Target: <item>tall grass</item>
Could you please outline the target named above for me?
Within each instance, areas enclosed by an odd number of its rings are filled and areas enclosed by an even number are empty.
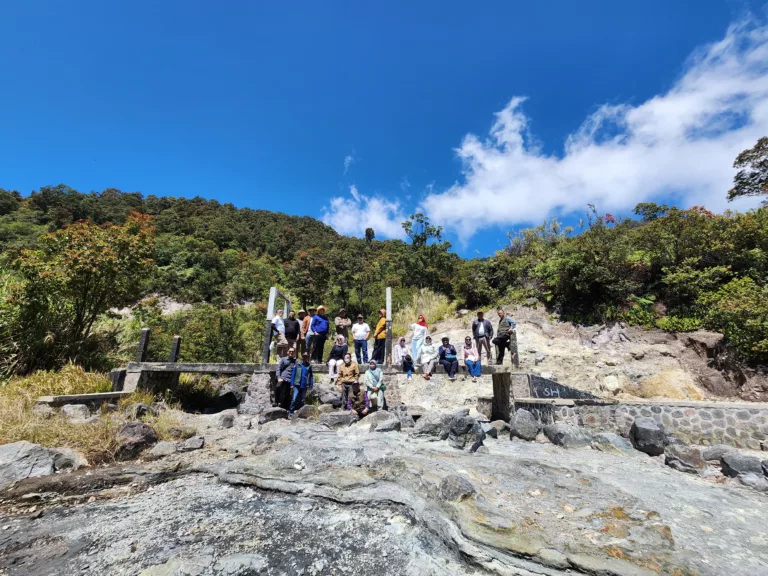
[[[85,372],[81,367],[70,364],[58,372],[40,371],[28,376],[13,378],[5,385],[0,387],[0,445],[23,440],[53,448],[70,448],[82,453],[91,464],[113,462],[117,447],[116,436],[125,419],[120,411],[110,414],[102,411],[100,418],[90,424],[74,423],[58,413],[48,417],[33,410],[39,396],[79,394],[111,391],[111,383],[105,374]],[[180,425],[172,412],[162,412],[158,417],[148,417],[144,420],[156,429],[160,438],[165,439],[167,428]],[[152,398],[146,395],[123,399],[122,405],[133,403],[138,401],[151,402]]]
[[[414,294],[410,303],[409,303],[393,313],[393,336],[398,337],[404,334],[408,331],[408,325],[416,322],[419,314],[423,314],[427,322],[430,326],[455,312],[455,306],[445,295],[436,293],[428,289],[423,289]]]

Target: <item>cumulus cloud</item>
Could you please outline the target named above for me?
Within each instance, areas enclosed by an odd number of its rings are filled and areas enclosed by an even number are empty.
[[[364,236],[366,228],[373,228],[378,238],[402,238],[405,234],[400,224],[407,219],[399,202],[387,200],[377,196],[367,197],[361,194],[355,185],[350,185],[350,197],[336,197],[331,199],[329,205],[323,209],[322,221],[333,228],[341,234],[353,236]]]
[[[344,168],[343,174],[346,175],[349,169],[355,162],[355,158],[351,155],[346,155],[343,162]]]
[[[462,162],[463,179],[442,192],[428,191],[421,205],[433,221],[454,230],[465,240],[486,223],[504,225],[537,222],[554,215],[584,211],[587,203],[594,203],[601,212],[627,212],[639,202],[674,196],[677,206],[704,205],[711,210],[740,209],[759,204],[758,198],[728,204],[725,197],[733,178],[732,164],[737,154],[768,134],[768,28],[741,24],[730,27],[724,38],[695,52],[688,61],[681,76],[668,91],[639,104],[603,105],[585,120],[579,130],[567,137],[561,154],[549,155],[536,146],[528,130],[528,118],[523,111],[524,97],[513,97],[497,116],[485,140],[469,133],[456,151]]]

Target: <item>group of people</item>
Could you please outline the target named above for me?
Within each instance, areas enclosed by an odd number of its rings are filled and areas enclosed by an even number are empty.
[[[424,378],[430,380],[438,362],[444,368],[450,380],[455,380],[461,360],[474,383],[481,374],[481,358],[484,350],[488,363],[492,364],[491,343],[496,349],[496,365],[502,365],[506,351],[510,351],[515,368],[519,366],[515,321],[499,306],[497,313],[499,320],[495,334],[491,323],[480,310],[472,323],[472,336],[467,335],[459,352],[446,335],[442,337],[440,346],[434,345],[425,317],[421,314],[409,328],[413,333],[410,348],[406,344],[406,339],[402,336],[392,350],[392,364],[400,367],[411,381],[418,366]],[[341,309],[334,322],[336,336],[326,362],[329,368],[330,382],[336,384],[342,396],[342,407],[364,416],[374,409],[385,408],[385,387],[381,366],[385,360],[386,326],[386,310],[379,310],[379,319],[373,332],[374,346],[372,356],[368,359],[368,341],[372,331],[360,313],[354,324],[347,316],[346,310]],[[279,359],[277,373],[277,403],[288,407],[291,415],[303,405],[306,392],[314,386],[313,364],[322,363],[324,347],[331,328],[324,305],[307,311],[299,310],[297,320],[292,310],[285,319],[283,310],[279,310],[272,321],[274,342]],[[369,366],[364,375],[365,385],[361,385],[359,365],[365,365]],[[349,350],[350,333],[354,343],[355,363]]]

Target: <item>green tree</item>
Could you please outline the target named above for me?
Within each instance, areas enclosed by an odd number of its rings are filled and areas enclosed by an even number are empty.
[[[734,168],[739,169],[734,179],[734,187],[728,192],[727,197],[729,201],[746,196],[758,196],[768,194],[768,137],[762,137],[751,149],[745,150],[739,154],[734,163]]]

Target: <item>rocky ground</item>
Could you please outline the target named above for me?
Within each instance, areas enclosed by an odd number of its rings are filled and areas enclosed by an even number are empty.
[[[544,441],[510,440],[505,424],[498,422],[475,453],[483,434],[472,417],[426,414],[410,429],[386,414],[351,423],[343,413],[320,415],[319,419],[279,420],[258,424],[262,417],[227,413],[184,417],[197,434],[184,442],[157,444],[128,465],[90,468],[8,484],[0,493],[0,573],[10,575],[78,574],[212,575],[471,574],[532,575],[582,574],[617,575],[768,575],[768,496],[719,474],[685,474],[664,465],[663,456],[653,458],[635,450],[604,452],[586,446],[567,449]]]
[[[621,398],[665,398],[698,400],[711,398],[768,401],[768,373],[763,369],[746,368],[735,363],[720,334],[701,331],[688,334],[670,334],[657,329],[648,330],[620,325],[584,327],[559,321],[542,309],[506,307],[519,324],[517,334],[521,371],[537,373],[565,384],[597,395]],[[446,335],[458,347],[471,332],[471,324],[475,316],[466,312],[431,326],[433,337],[439,339]],[[495,310],[490,310],[485,313],[495,328],[498,320]]]

